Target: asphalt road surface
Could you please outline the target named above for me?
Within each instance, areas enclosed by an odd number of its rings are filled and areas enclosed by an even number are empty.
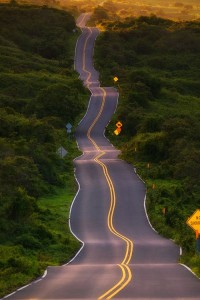
[[[85,24],[90,15],[82,14],[77,21],[83,32],[77,43],[75,59],[75,67],[84,83],[91,90],[91,97],[86,115],[80,123],[76,132],[77,142],[84,154],[75,160],[76,175],[80,188],[72,206],[70,217],[70,225],[73,232],[84,244],[77,255],[69,264],[59,267],[48,267],[46,276],[21,289],[10,295],[7,299],[29,299],[33,300],[44,299],[139,299],[180,299],[185,300],[200,299],[200,280],[185,267],[178,263],[180,248],[171,241],[159,236],[151,227],[145,212],[145,186],[134,171],[133,167],[118,158],[118,152],[104,136],[104,130],[116,109],[118,98],[118,92],[113,87],[103,88],[99,87],[98,74],[93,68],[92,59],[94,44],[99,31],[95,28],[86,28]]]

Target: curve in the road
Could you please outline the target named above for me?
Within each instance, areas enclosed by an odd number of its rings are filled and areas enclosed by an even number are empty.
[[[116,198],[115,189],[107,168],[105,164],[101,161],[99,159],[103,157],[107,152],[102,151],[95,141],[91,136],[91,132],[101,116],[103,111],[106,99],[106,90],[100,86],[99,88],[102,92],[102,101],[100,109],[96,117],[90,126],[87,132],[87,137],[91,142],[94,146],[96,150],[100,152],[93,160],[102,167],[105,178],[109,187],[110,193],[110,206],[107,221],[108,227],[111,233],[118,237],[125,242],[126,246],[125,254],[122,262],[118,264],[122,272],[122,276],[120,280],[112,287],[97,299],[110,299],[116,295],[120,291],[130,282],[132,278],[132,274],[131,270],[128,265],[132,257],[133,253],[133,241],[126,237],[116,230],[113,224],[113,218],[116,205]],[[92,74],[86,67],[86,51],[88,42],[92,34],[92,28],[87,27],[89,33],[86,38],[83,49],[83,58],[82,71],[86,73],[87,75],[86,79],[84,80],[84,84],[90,89],[91,82],[90,81]],[[89,15],[90,14],[84,14],[77,24],[81,28],[85,27],[85,22]]]
[[[100,295],[99,299],[110,299],[114,296],[120,291],[131,281],[132,275],[131,271],[128,265],[132,257],[133,251],[133,243],[130,239],[123,235],[118,232],[113,225],[113,217],[115,209],[116,203],[116,198],[114,186],[107,169],[106,165],[99,160],[99,158],[103,156],[106,152],[102,152],[94,159],[102,168],[110,190],[110,207],[108,215],[108,219],[107,221],[109,230],[115,235],[123,240],[126,244],[126,248],[125,255],[123,260],[119,265],[122,271],[122,277],[114,286],[101,296]]]

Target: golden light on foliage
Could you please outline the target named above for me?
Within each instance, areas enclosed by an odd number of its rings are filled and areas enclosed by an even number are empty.
[[[19,3],[28,4],[45,5],[58,8],[62,8],[72,10],[76,14],[80,13],[84,11],[93,11],[98,7],[102,8],[107,15],[110,20],[129,17],[148,16],[152,14],[156,15],[160,17],[181,21],[182,20],[191,20],[200,18],[200,0],[170,0],[166,1],[160,0],[140,0],[136,1],[128,0],[109,0],[105,1],[99,0],[92,0],[88,1],[82,0],[0,0],[0,3],[4,3],[15,2]],[[101,28],[104,28],[102,24],[101,23]]]

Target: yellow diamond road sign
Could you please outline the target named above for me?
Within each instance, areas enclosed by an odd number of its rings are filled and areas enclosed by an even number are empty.
[[[123,127],[122,126],[122,124],[119,120],[116,124],[117,128]]]
[[[196,233],[198,231],[200,234],[200,209],[197,209],[188,219],[186,222]]]

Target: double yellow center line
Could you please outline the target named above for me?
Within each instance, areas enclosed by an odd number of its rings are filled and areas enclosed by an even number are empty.
[[[88,26],[89,32],[89,33],[86,39],[84,44],[83,55],[83,72],[84,70],[87,74],[88,72],[88,76],[85,82],[86,82],[87,87],[88,86],[90,78],[91,78],[91,72],[86,69],[86,47],[89,39],[92,33],[91,27],[90,29]]]
[[[110,207],[107,220],[108,227],[111,232],[118,237],[125,241],[126,245],[126,251],[125,256],[123,260],[118,266],[121,268],[122,272],[122,276],[120,280],[111,288],[98,298],[99,299],[110,299],[113,297],[127,285],[130,281],[132,277],[132,274],[130,269],[128,265],[131,259],[133,251],[133,242],[129,239],[121,234],[114,228],[113,223],[113,218],[116,205],[116,196],[114,187],[107,168],[105,164],[100,161],[99,158],[103,156],[106,152],[102,152],[94,159],[102,168],[110,190]]]
[[[106,152],[102,151],[93,138],[92,140],[91,134],[92,130],[102,114],[104,107],[106,99],[106,93],[105,89],[100,87],[99,89],[102,91],[102,101],[100,109],[97,115],[89,128],[87,132],[87,137],[91,142],[94,146],[96,150],[100,152],[94,159],[95,162],[99,164],[102,168],[105,177],[109,187],[110,193],[110,206],[108,215],[107,220],[108,227],[110,231],[116,236],[125,242],[126,246],[125,255],[122,261],[118,266],[121,270],[122,274],[121,279],[113,286],[97,299],[110,299],[114,297],[118,293],[126,287],[132,278],[132,274],[130,269],[128,265],[129,265],[133,252],[133,242],[128,238],[120,233],[115,229],[113,225],[113,221],[114,213],[116,205],[116,196],[115,189],[107,168],[103,162],[99,160]],[[85,41],[83,53],[83,71],[87,72],[88,76],[86,80],[86,84],[89,85],[89,81],[91,77],[91,73],[86,68],[86,49],[88,41],[92,33],[91,28],[88,28],[90,32]]]
[[[92,142],[97,151],[101,151],[93,160],[101,166],[110,190],[110,206],[108,215],[107,220],[108,227],[111,232],[116,236],[123,240],[126,244],[126,250],[124,258],[122,262],[118,265],[122,272],[122,276],[120,280],[112,287],[97,299],[110,299],[114,297],[118,293],[131,281],[132,275],[131,271],[128,265],[131,259],[133,252],[133,242],[128,238],[123,235],[116,230],[113,225],[113,221],[114,213],[116,205],[116,195],[113,183],[109,174],[107,168],[105,164],[99,160],[106,152],[100,150],[99,146],[97,144],[91,137],[91,132],[93,128],[102,114],[105,103],[106,97],[106,93],[105,89],[101,88],[103,94],[102,103],[98,114],[89,128],[87,134],[88,139]]]

